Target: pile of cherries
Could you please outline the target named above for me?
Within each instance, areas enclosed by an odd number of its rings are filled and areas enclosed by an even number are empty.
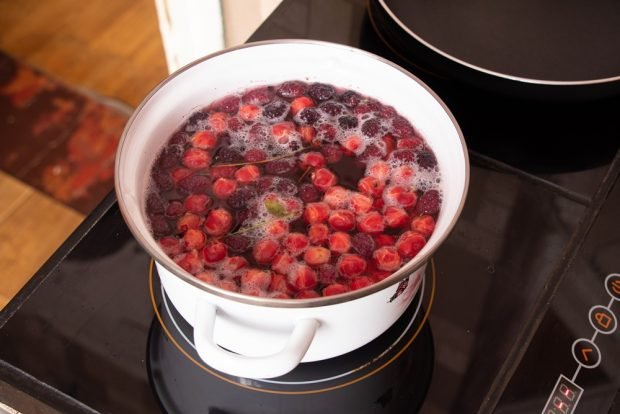
[[[169,139],[152,166],[145,210],[154,236],[164,252],[182,268],[199,279],[221,288],[250,295],[277,298],[310,298],[339,294],[369,286],[385,278],[401,267],[422,249],[433,232],[441,206],[440,175],[434,153],[412,125],[391,107],[351,90],[341,90],[329,84],[289,81],[278,85],[261,87],[230,95],[193,114]]]

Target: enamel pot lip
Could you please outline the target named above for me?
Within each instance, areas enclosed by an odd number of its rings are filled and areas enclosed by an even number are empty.
[[[445,241],[459,218],[465,202],[469,185],[470,169],[467,149],[463,134],[455,118],[444,102],[421,80],[404,69],[388,60],[368,52],[352,47],[334,43],[314,40],[280,39],[249,43],[239,46],[222,50],[199,59],[179,69],[166,78],[153,89],[135,110],[126,125],[120,140],[117,152],[115,167],[115,190],[121,214],[133,235],[141,246],[151,255],[158,264],[177,277],[205,293],[235,302],[259,306],[279,308],[308,308],[332,305],[361,298],[382,290],[402,281],[426,263],[439,246]],[[212,58],[242,49],[260,47],[279,44],[289,44],[310,45],[337,49],[345,53],[354,53],[376,60],[401,72],[423,88],[437,101],[448,116],[458,136],[464,159],[464,183],[459,205],[444,232],[433,240],[433,245],[423,254],[417,256],[387,278],[364,288],[339,295],[307,299],[279,299],[251,296],[225,290],[205,283],[179,268],[159,249],[155,247],[155,243],[150,235],[146,236],[142,234],[125,204],[119,174],[123,149],[129,139],[128,133],[137,116],[158,91],[164,87],[173,79],[182,73]]]

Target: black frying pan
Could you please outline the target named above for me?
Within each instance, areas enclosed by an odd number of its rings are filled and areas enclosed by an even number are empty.
[[[620,0],[614,0],[418,0],[369,0],[369,12],[371,20],[381,38],[396,52],[415,64],[426,68],[436,73],[489,89],[525,98],[576,100],[597,98],[620,94]]]

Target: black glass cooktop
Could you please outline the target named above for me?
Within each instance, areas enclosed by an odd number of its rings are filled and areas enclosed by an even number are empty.
[[[360,47],[399,63],[427,82],[449,106],[463,129],[472,162],[470,189],[463,213],[452,234],[435,255],[435,291],[429,318],[421,325],[420,333],[390,369],[356,382],[358,388],[338,388],[340,394],[324,394],[320,404],[302,403],[292,395],[280,396],[239,387],[213,376],[188,360],[163,331],[151,302],[149,271],[150,259],[127,230],[112,194],[96,209],[0,315],[0,400],[24,412],[101,413],[189,412],[210,413],[240,413],[251,404],[260,413],[336,413],[359,412],[396,413],[403,401],[411,401],[410,411],[426,413],[620,413],[620,335],[616,329],[620,308],[620,241],[618,221],[620,206],[620,144],[619,98],[573,103],[527,101],[476,89],[442,77],[417,64],[415,57],[389,48],[376,33],[364,0],[285,0],[251,39],[304,38],[327,40]],[[192,399],[197,405],[174,406],[167,394]],[[161,295],[156,296],[156,308],[166,322],[165,303]],[[225,395],[238,400],[239,406],[222,404]],[[364,399],[354,400],[359,390],[363,390]]]

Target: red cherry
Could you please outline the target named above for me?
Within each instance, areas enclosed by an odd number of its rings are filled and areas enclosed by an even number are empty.
[[[328,240],[329,230],[328,226],[322,223],[318,223],[310,226],[308,230],[308,236],[310,243],[315,244],[320,244]]]
[[[406,225],[409,221],[409,216],[405,210],[401,208],[392,206],[388,206],[385,210],[384,215],[384,221],[386,226],[390,228],[400,228]]]
[[[289,282],[294,287],[298,290],[303,290],[312,289],[318,284],[316,272],[306,265],[300,264],[293,267],[287,274]]]
[[[226,131],[228,124],[229,115],[225,113],[221,112],[216,112],[209,115],[208,122],[209,125],[212,130],[217,133]]]
[[[373,279],[367,276],[358,276],[352,278],[349,283],[350,290],[354,291],[371,285],[375,283],[374,282]]]
[[[285,220],[277,219],[266,223],[265,228],[265,232],[269,235],[276,239],[280,238],[284,236],[288,233],[289,229],[289,224]]]
[[[398,239],[396,243],[396,247],[401,256],[405,258],[409,259],[413,257],[423,248],[426,243],[426,239],[422,234],[412,231],[407,231],[401,235]]]
[[[248,104],[240,107],[238,116],[245,121],[254,121],[260,116],[261,112],[261,108],[256,105],[252,104]]]
[[[201,219],[197,214],[187,213],[178,219],[176,228],[179,233],[183,233],[190,229],[195,229],[199,228],[201,223]]]
[[[159,239],[158,242],[163,251],[169,256],[174,256],[179,254],[183,251],[180,240],[178,238],[171,236],[166,236]]]
[[[361,232],[368,233],[379,233],[383,231],[384,227],[383,216],[379,213],[374,210],[359,217],[358,222],[358,228]]]
[[[185,233],[183,237],[183,244],[185,245],[185,249],[188,250],[200,249],[205,245],[206,238],[203,232],[197,229],[188,229]]]
[[[322,295],[325,296],[331,296],[340,294],[345,293],[349,290],[345,285],[338,283],[334,283],[325,287],[322,291]]]
[[[343,231],[349,231],[355,228],[355,216],[353,212],[346,210],[341,209],[339,210],[335,210],[330,213],[328,221],[331,227],[336,230]]]
[[[241,277],[241,289],[243,293],[248,293],[253,291],[257,289],[261,291],[266,291],[269,287],[271,283],[271,272],[266,270],[258,269],[248,269]]]
[[[379,197],[382,195],[385,184],[380,180],[374,177],[370,176],[366,176],[361,179],[358,183],[358,190],[362,193],[371,196],[375,197]]]
[[[308,299],[320,297],[320,296],[316,291],[312,290],[304,290],[299,292],[295,295],[296,300],[297,299]]]
[[[257,263],[262,264],[267,264],[271,263],[279,251],[280,246],[278,242],[270,238],[266,238],[259,241],[254,245],[253,252],[253,256]]]
[[[200,149],[207,150],[215,148],[218,140],[216,135],[211,131],[203,130],[205,131],[199,131],[194,134],[191,139],[191,142],[193,146]]]
[[[345,253],[349,251],[351,247],[351,237],[348,233],[340,232],[335,232],[329,236],[328,241],[330,250],[340,254]]]
[[[231,214],[227,210],[220,208],[209,211],[207,215],[204,222],[204,228],[206,233],[211,236],[220,236],[225,234],[231,229],[233,220]]]
[[[218,178],[213,184],[212,188],[213,192],[217,197],[221,199],[225,199],[229,197],[234,193],[237,188],[237,182],[234,180],[226,178]]]
[[[322,191],[326,191],[329,188],[337,184],[337,178],[331,171],[326,168],[320,168],[313,172],[311,176],[312,182],[316,188]]]
[[[235,172],[235,177],[238,182],[244,184],[250,183],[256,181],[260,176],[260,171],[258,167],[254,165],[245,165]]]
[[[355,276],[358,276],[365,272],[367,266],[367,262],[360,256],[355,254],[344,254],[338,259],[336,266],[338,273],[342,276],[349,279]]]
[[[330,207],[335,209],[340,208],[344,208],[346,207],[350,197],[350,191],[340,186],[335,186],[328,188],[322,200],[327,203]]]
[[[213,285],[217,285],[218,284],[220,280],[216,272],[215,272],[211,270],[206,270],[195,275],[196,278],[200,280]]]
[[[307,107],[313,107],[315,106],[314,101],[310,98],[305,96],[301,96],[299,97],[294,99],[291,103],[290,110],[292,114],[292,115],[296,115],[298,112]]]
[[[201,169],[205,168],[209,166],[211,162],[211,155],[207,151],[197,148],[190,148],[183,154],[182,161],[183,165],[191,169]]]
[[[227,254],[227,246],[223,243],[215,240],[211,240],[201,251],[204,262],[209,266],[213,266],[224,259]]]
[[[400,206],[406,208],[414,207],[417,201],[417,197],[416,193],[412,190],[403,186],[393,185],[386,188],[383,195],[384,200],[387,205],[393,205]]]
[[[355,154],[359,154],[364,151],[365,147],[365,143],[359,136],[355,135],[351,135],[346,138],[342,144],[345,149]]]
[[[292,265],[296,263],[296,260],[292,256],[285,252],[276,255],[271,264],[271,268],[275,271],[279,273],[286,274],[290,269]]]
[[[284,237],[283,241],[283,245],[291,255],[296,256],[304,252],[309,245],[308,237],[304,234],[300,233],[289,233]]]
[[[211,203],[211,198],[204,194],[192,194],[187,197],[184,201],[183,206],[187,212],[198,214],[205,214],[208,208]]]
[[[384,234],[379,234],[374,236],[374,240],[377,247],[389,246],[393,246],[394,245],[396,241],[394,237],[390,235]]]
[[[197,250],[192,250],[192,251],[175,256],[173,259],[181,268],[188,272],[192,274],[197,274],[203,270],[203,264],[199,257]]]
[[[352,192],[350,199],[352,208],[356,215],[360,215],[369,211],[373,206],[373,199],[367,195],[355,192]]]
[[[377,179],[381,181],[387,180],[390,176],[391,172],[391,168],[389,164],[383,161],[376,161],[368,166],[366,171],[366,175]]]
[[[435,228],[435,221],[433,217],[429,215],[421,215],[423,216],[418,216],[414,218],[411,222],[411,229],[421,234],[427,239],[431,236]]]
[[[324,221],[328,218],[330,209],[328,204],[323,202],[317,202],[313,203],[308,203],[305,208],[304,215],[305,220],[310,224],[320,223]]]
[[[375,262],[377,269],[384,271],[394,271],[400,268],[402,260],[396,248],[392,247],[381,247],[373,252],[373,258]]]
[[[300,164],[301,168],[306,168],[311,167],[316,168],[320,168],[325,166],[325,157],[319,152],[307,152],[299,156]]]
[[[331,255],[330,250],[323,247],[315,246],[311,246],[304,252],[304,260],[308,265],[313,266],[318,266],[329,262]]]

